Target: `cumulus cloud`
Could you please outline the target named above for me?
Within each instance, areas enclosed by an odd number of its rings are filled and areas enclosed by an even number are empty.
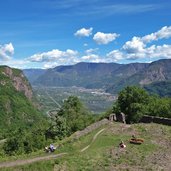
[[[119,50],[114,50],[110,52],[106,55],[109,61],[114,62],[116,62],[120,60],[124,59],[124,57],[123,53]]]
[[[169,27],[166,26],[162,28],[158,31],[150,34],[143,37],[133,37],[131,41],[127,41],[123,46],[123,50],[124,50],[129,54],[143,53],[143,52],[145,53],[147,45],[147,44],[157,40],[162,39],[170,38],[171,36],[171,26]]]
[[[68,49],[65,51],[61,51],[57,49],[56,49],[46,52],[35,54],[28,58],[29,61],[34,62],[54,62],[61,61],[65,59],[65,60],[67,59],[68,60],[72,58],[75,58],[78,54],[78,52],[70,49]]]
[[[5,61],[10,60],[12,56],[14,53],[14,48],[12,44],[13,43],[9,43],[9,44],[0,45],[0,60]]]
[[[88,29],[84,28],[80,28],[82,29],[76,31],[74,34],[75,36],[82,37],[90,37],[88,36],[92,35],[93,28],[92,27]]]
[[[142,42],[141,38],[137,37],[133,37],[131,41],[127,41],[123,46],[123,50],[124,50],[129,54],[134,53],[138,53],[143,51],[146,45]]]
[[[141,39],[144,43],[148,43],[152,41],[156,41],[160,39],[164,39],[169,38],[171,37],[171,26],[167,27],[166,25],[165,27],[163,27],[158,31],[154,33],[152,33],[141,38]]]
[[[97,48],[89,48],[91,49],[87,49],[85,52],[86,54],[90,54],[95,53],[100,49]]]
[[[167,39],[171,37],[171,26],[167,27],[166,25],[156,32],[146,35],[142,37],[134,37],[129,41],[128,41],[123,45],[121,49],[112,51],[107,54],[106,57],[108,61],[112,61],[116,62],[125,59],[130,60],[145,59],[145,58],[149,60],[149,59],[154,58],[171,58],[171,45],[164,44],[162,45],[158,45],[152,44],[152,43],[161,39]],[[149,47],[149,43],[151,43],[150,45]]]
[[[111,42],[117,38],[118,36],[119,38],[119,34],[113,33],[106,33],[98,32],[94,35],[93,40],[98,44],[107,44]]]
[[[95,62],[96,63],[101,62],[105,62],[105,59],[96,54],[88,54],[86,55],[81,57],[80,61],[89,62]]]

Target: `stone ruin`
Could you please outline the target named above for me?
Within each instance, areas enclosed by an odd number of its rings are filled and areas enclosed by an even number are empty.
[[[125,124],[126,122],[126,118],[125,114],[121,112],[122,113],[116,114],[114,113],[110,114],[108,119],[110,120],[108,121],[114,121],[121,122]]]

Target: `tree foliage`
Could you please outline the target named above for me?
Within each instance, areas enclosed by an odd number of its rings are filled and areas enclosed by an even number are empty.
[[[117,102],[117,106],[116,104],[114,109],[117,113],[116,109],[126,114],[127,116],[127,121],[130,122],[136,122],[141,118],[142,114],[142,110],[144,110],[144,108],[143,106],[148,103],[148,94],[142,89],[138,87],[134,86],[129,86],[127,87],[119,93],[118,99]]]
[[[169,98],[161,98],[157,96],[150,96],[144,89],[134,86],[128,86],[119,93],[117,101],[114,104],[113,108],[113,112],[117,113],[122,112],[126,114],[127,116],[127,122],[129,123],[138,122],[144,114],[145,115],[149,115],[165,117],[171,117],[171,99]]]
[[[81,102],[78,97],[74,96],[70,96],[71,97],[67,97],[69,98],[65,100],[62,106],[57,115],[59,116],[55,118],[66,118],[62,120],[65,121],[66,125],[66,129],[64,130],[68,133],[66,134],[69,135],[74,132],[78,130],[80,130],[84,128],[88,125],[93,121],[93,117],[92,116],[85,108]]]

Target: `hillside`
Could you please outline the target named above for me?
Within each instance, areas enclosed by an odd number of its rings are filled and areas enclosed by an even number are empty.
[[[151,94],[157,94],[162,97],[171,97],[171,81],[158,81],[160,82],[155,82],[144,86],[144,89],[150,93]]]
[[[87,88],[98,89],[103,89],[107,92],[114,94],[116,94],[127,85],[137,85],[142,86],[150,84],[155,82],[166,81],[171,80],[171,59],[165,59],[157,61],[150,63],[134,63],[128,64],[106,63],[79,63],[74,65],[66,66],[59,66],[42,72],[38,71],[27,71],[26,75],[33,85],[41,86],[56,87],[70,87],[74,86]],[[37,75],[36,76],[31,75]]]
[[[111,122],[78,139],[71,140],[72,137],[66,139],[59,143],[61,147],[54,153],[56,156],[41,153],[39,153],[39,158],[44,158],[44,161],[38,160],[38,157],[31,157],[32,165],[29,159],[23,160],[18,160],[18,162],[29,161],[27,162],[31,164],[26,164],[22,166],[7,168],[1,168],[0,170],[7,171],[19,171],[17,170],[34,171],[38,170],[41,171],[65,170],[69,171],[88,170],[108,171],[112,170],[121,171],[137,171],[152,170],[150,171],[162,170],[169,171],[170,167],[171,167],[170,162],[171,155],[170,142],[170,135],[171,127],[158,124],[138,124],[126,125],[119,123]],[[144,143],[140,145],[130,144],[129,140],[133,134],[144,139]],[[118,146],[121,140],[125,141],[126,147],[125,149],[119,149]]]
[[[24,128],[32,126],[35,123],[41,121],[43,116],[40,113],[33,105],[31,101],[32,101],[33,93],[30,85],[28,81],[23,74],[21,70],[15,69],[10,68],[6,66],[0,66],[0,119],[0,137],[2,137],[11,130],[11,131],[15,131],[15,129],[20,128]]]
[[[79,64],[68,66],[59,66],[48,70],[36,80],[33,84],[36,85],[50,86],[67,87],[75,86],[89,88],[101,88],[105,86],[105,82],[109,83],[112,82],[112,78],[111,73],[115,70],[120,66],[120,64],[110,63],[111,64],[99,63],[77,63]]]
[[[110,87],[107,88],[106,91],[112,93],[116,93],[125,87],[129,85],[138,85],[142,87],[151,84],[151,88],[153,85],[152,83],[163,81],[170,81],[171,79],[171,60],[169,59],[164,59],[162,60],[156,61],[145,65],[145,67],[140,70],[129,76],[124,79],[119,80],[114,84]]]

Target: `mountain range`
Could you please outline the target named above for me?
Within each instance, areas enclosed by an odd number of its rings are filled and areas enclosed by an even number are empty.
[[[107,92],[114,94],[118,93],[121,89],[128,85],[138,85],[142,87],[146,87],[148,90],[148,86],[152,86],[154,83],[163,82],[167,85],[167,82],[171,81],[171,59],[163,59],[150,63],[132,63],[128,64],[106,63],[84,63],[84,62],[73,65],[67,66],[57,66],[57,67],[45,70],[37,69],[31,69],[23,70],[27,78],[28,78],[32,85],[40,86],[57,87],[68,87],[75,86],[87,88],[99,88],[103,89]]]

